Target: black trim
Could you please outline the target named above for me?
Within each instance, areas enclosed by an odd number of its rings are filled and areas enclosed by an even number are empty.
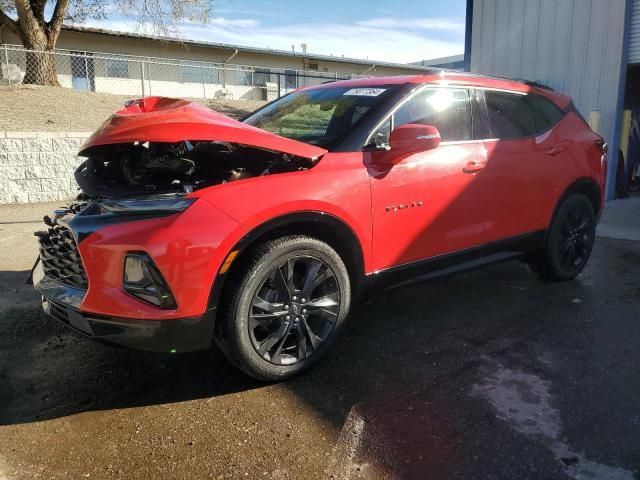
[[[116,224],[159,218],[180,214],[182,212],[139,212],[123,214],[118,214],[110,212],[100,206],[100,201],[98,200],[90,203],[81,211],[71,217],[71,212],[62,219],[72,231],[78,244],[93,233],[103,228]]]
[[[476,141],[480,141],[489,138],[490,133],[488,116],[483,93],[478,89],[468,89],[469,93],[469,99],[471,104],[472,116],[472,138]]]
[[[470,248],[394,267],[368,275],[371,279],[376,293],[450,274],[521,257],[538,251],[543,248],[546,236],[546,229],[506,239],[480,246]]]
[[[36,262],[31,274],[34,288],[41,294],[58,302],[75,308],[79,308],[87,290],[72,287],[58,282],[45,274],[41,262]]]
[[[178,308],[171,289],[153,260],[146,252],[140,251],[130,251],[125,254],[123,263],[122,276],[122,284],[123,288],[128,295],[137,300],[156,308],[167,310],[173,310]],[[126,263],[128,257],[136,257],[146,264],[149,269],[151,280],[155,287],[164,291],[168,298],[163,300],[158,300],[163,304],[156,304],[144,298],[144,293],[148,294],[144,288],[129,284],[126,279]],[[160,290],[158,294],[163,294]],[[162,295],[158,298],[162,299]]]
[[[147,320],[102,316],[83,312],[43,295],[42,302],[44,311],[52,317],[78,333],[96,340],[138,350],[155,352],[176,353],[209,349],[212,342],[216,310],[215,308],[209,309],[203,315],[194,317],[165,320]]]

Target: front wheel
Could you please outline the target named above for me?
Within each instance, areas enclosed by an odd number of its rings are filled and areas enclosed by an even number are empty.
[[[553,280],[568,280],[574,278],[586,265],[590,256],[595,241],[596,223],[596,217],[593,206],[589,199],[584,194],[572,194],[563,201],[556,214],[549,229],[544,250],[537,256],[530,261],[530,266],[533,271],[544,279]]]
[[[217,331],[216,341],[231,362],[250,375],[259,379],[270,381],[286,379],[305,370],[322,357],[339,330],[349,310],[351,294],[348,272],[341,258],[329,245],[316,239],[304,236],[290,236],[266,242],[252,251],[229,280],[231,284],[225,296]]]

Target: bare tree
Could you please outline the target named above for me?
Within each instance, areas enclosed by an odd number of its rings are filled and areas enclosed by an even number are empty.
[[[213,0],[115,0],[111,1],[91,0],[0,0],[0,25],[5,25],[19,37],[24,47],[34,51],[27,53],[24,83],[59,86],[54,59],[50,52],[54,49],[64,21],[73,22],[81,22],[88,19],[104,19],[109,12],[114,11],[135,18],[140,26],[151,29],[156,33],[165,34],[171,31],[176,23],[184,19],[207,22],[212,11]],[[47,19],[46,10],[51,12]]]

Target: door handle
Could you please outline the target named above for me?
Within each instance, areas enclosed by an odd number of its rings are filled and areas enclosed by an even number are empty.
[[[544,152],[547,153],[545,154],[553,156],[562,153],[565,149],[564,147],[551,147]]]
[[[470,161],[463,167],[463,172],[468,174],[477,172],[485,168],[486,166],[486,162],[482,162]]]

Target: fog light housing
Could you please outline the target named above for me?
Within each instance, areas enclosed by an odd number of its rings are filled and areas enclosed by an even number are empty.
[[[138,299],[162,309],[175,309],[177,306],[174,298],[166,282],[150,257],[146,253],[138,252],[126,254],[124,266],[123,286],[126,292]]]

